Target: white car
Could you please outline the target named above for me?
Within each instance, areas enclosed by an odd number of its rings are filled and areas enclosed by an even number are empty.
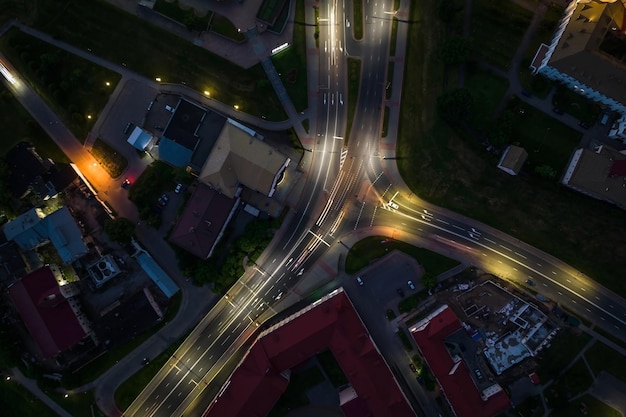
[[[357,283],[362,286],[364,283],[361,277],[359,275],[356,279]]]
[[[182,183],[179,183],[175,188],[175,193],[180,193],[183,187]]]
[[[415,287],[412,281],[410,279],[407,283],[410,289],[413,290],[415,289]]]
[[[399,209],[399,205],[396,203],[392,201],[389,201],[388,204],[388,206],[396,210],[398,210]]]

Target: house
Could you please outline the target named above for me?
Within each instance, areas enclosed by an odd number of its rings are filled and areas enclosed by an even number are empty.
[[[271,198],[290,162],[289,158],[258,138],[256,132],[231,119],[228,119],[221,132],[209,157],[202,168],[199,176],[199,180],[231,198],[238,196],[241,186],[260,193]]]
[[[577,149],[571,157],[561,182],[568,187],[597,199],[612,203],[623,209],[626,209],[626,154],[617,151],[603,144],[594,150],[584,149]]]
[[[431,370],[441,388],[445,398],[457,417],[492,417],[506,410],[510,404],[509,398],[503,389],[496,383],[484,377],[476,363],[471,361],[472,356],[475,357],[475,350],[470,348],[469,342],[463,342],[464,349],[451,349],[458,344],[448,341],[453,339],[460,340],[464,334],[469,339],[457,316],[447,305],[443,305],[409,328],[410,333],[417,344],[421,354]]]
[[[339,393],[342,410],[346,416],[397,417],[407,417],[415,415],[392,372],[377,348],[346,293],[340,288],[309,305],[278,321],[258,336],[224,386],[205,413],[203,417],[233,417],[266,416],[287,387],[292,369],[325,350],[330,350],[351,384]]]
[[[64,281],[58,269],[52,266],[45,266],[30,273],[17,281],[8,288],[9,295],[16,309],[45,359],[50,358],[76,345],[88,334],[89,328],[88,322],[81,312],[78,304],[71,291],[67,296],[60,286],[58,281]]]
[[[137,126],[136,125],[126,141],[130,144],[136,149],[140,151],[150,150],[152,144],[153,136],[144,130]]]
[[[550,79],[558,81],[580,94],[621,115],[609,133],[611,137],[618,138],[626,142],[626,74],[621,53],[624,49],[624,32],[626,28],[625,10],[626,6],[622,1],[609,2],[594,0],[580,0],[569,2],[550,45],[542,44],[538,50],[530,66],[534,73],[543,75]]]
[[[520,171],[526,160],[528,156],[527,150],[517,146],[511,145],[506,148],[501,157],[497,166],[498,168],[511,175],[517,175]]]
[[[48,243],[52,243],[63,262],[67,264],[85,255],[88,251],[87,247],[82,239],[82,233],[67,207],[64,206],[46,216],[40,208],[34,208],[24,213],[3,226],[3,231],[7,239],[14,242],[23,250],[32,250]]]
[[[213,111],[208,110],[196,104],[181,98],[172,110],[172,115],[166,125],[158,145],[158,151],[159,159],[173,166],[192,169],[198,171],[206,160],[226,120],[225,117]]]
[[[221,194],[202,183],[198,183],[175,227],[169,236],[169,241],[174,244],[202,259],[206,259],[211,256],[215,247],[223,235],[227,225],[233,217],[238,206],[239,199],[234,199]]]

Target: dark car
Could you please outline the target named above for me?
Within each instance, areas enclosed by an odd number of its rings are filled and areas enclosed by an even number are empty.
[[[129,178],[126,178],[123,182],[121,186],[123,188],[127,189],[131,184],[131,182]]]
[[[409,364],[411,370],[416,373],[417,373],[417,370],[414,364],[412,363]]]
[[[553,112],[559,115],[563,115],[564,113],[565,112],[561,109],[557,107],[554,107],[553,110]]]
[[[164,207],[167,203],[169,201],[169,197],[165,194],[162,194],[160,198],[159,196],[158,202],[160,206]]]

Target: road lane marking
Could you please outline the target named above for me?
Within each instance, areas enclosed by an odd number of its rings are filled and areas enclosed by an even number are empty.
[[[544,266],[543,265],[537,262],[537,265],[540,267]]]
[[[496,242],[490,239],[485,237],[484,240],[485,240],[493,244],[496,244]]]
[[[553,275],[557,275],[557,273],[555,271],[551,271]]]
[[[445,224],[449,224],[448,222],[441,219],[434,219],[437,221]]]
[[[462,231],[465,231],[465,229],[457,225],[454,224],[451,226]]]
[[[562,292],[558,291],[557,290],[558,294],[562,296],[564,294]]]
[[[545,287],[547,287],[547,284],[543,283],[541,284]]]
[[[582,287],[581,288],[582,291],[586,291],[586,289]]]
[[[527,259],[527,257],[523,255],[518,252],[514,252],[515,254],[524,259]]]
[[[506,250],[511,251],[513,250],[509,248],[500,244],[499,246]]]

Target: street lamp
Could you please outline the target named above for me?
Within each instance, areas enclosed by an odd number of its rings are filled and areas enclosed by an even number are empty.
[[[155,79],[157,82],[161,82],[161,78],[160,77],[156,77]]]
[[[210,91],[206,90],[204,90],[204,95],[208,97],[210,97]]]
[[[107,81],[105,84],[107,85],[105,86],[110,86],[110,82]]]
[[[87,115],[87,118],[90,119],[93,117],[91,115]]]
[[[233,106],[235,110],[239,110],[239,105],[236,104]]]

